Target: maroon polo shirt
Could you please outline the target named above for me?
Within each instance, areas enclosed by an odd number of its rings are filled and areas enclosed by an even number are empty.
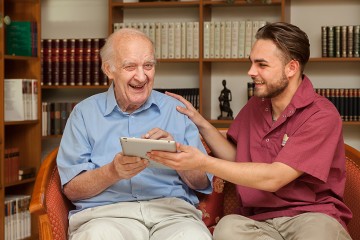
[[[293,216],[307,212],[318,212],[327,214],[338,220],[345,228],[352,215],[350,210],[343,202],[343,196],[345,184],[345,159],[344,144],[342,134],[342,121],[337,110],[329,100],[315,93],[310,81],[305,75],[302,82],[291,101],[277,121],[273,124],[270,99],[263,99],[256,97],[252,97],[236,117],[228,132],[228,137],[237,144],[237,153],[236,158],[238,162],[260,162],[265,163],[280,162],[305,173],[276,192],[270,192],[239,186],[237,188],[242,204],[244,215],[255,220],[263,220],[285,216]]]

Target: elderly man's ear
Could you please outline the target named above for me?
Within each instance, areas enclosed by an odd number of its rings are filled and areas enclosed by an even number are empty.
[[[116,67],[108,63],[105,63],[103,69],[104,72],[108,78],[109,79],[114,79],[113,73],[114,73],[116,69],[114,68]]]

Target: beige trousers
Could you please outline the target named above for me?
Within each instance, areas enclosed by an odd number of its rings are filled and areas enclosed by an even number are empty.
[[[325,214],[319,213],[306,213],[291,217],[281,217],[272,219],[265,221],[257,221],[238,215],[228,215],[221,219],[214,230],[214,240],[351,240],[351,238],[347,232],[337,220]]]
[[[147,201],[133,202],[126,202],[96,207],[90,209],[86,209],[71,216],[69,222],[69,239],[74,240],[110,240],[114,239],[119,240],[211,240],[212,236],[202,220],[202,215],[201,211],[185,201],[177,198],[166,198]]]

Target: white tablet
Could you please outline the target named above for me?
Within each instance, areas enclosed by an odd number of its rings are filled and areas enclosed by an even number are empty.
[[[154,161],[153,161],[146,156],[147,152],[149,152],[152,150],[156,150],[172,152],[176,152],[176,143],[175,141],[167,140],[159,139],[161,140],[149,139],[133,138],[125,137],[121,137],[120,140],[121,145],[123,154],[127,156],[135,156],[143,158],[148,159],[150,164],[149,167],[162,168],[169,168],[166,166],[161,164]]]

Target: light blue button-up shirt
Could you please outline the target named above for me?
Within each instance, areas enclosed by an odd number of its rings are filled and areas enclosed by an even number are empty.
[[[70,115],[65,128],[57,158],[57,160],[62,186],[83,171],[95,169],[111,162],[116,154],[122,151],[119,139],[123,137],[140,137],[153,128],[158,127],[170,133],[176,141],[182,144],[194,146],[206,153],[199,137],[198,129],[187,116],[180,113],[176,110],[176,106],[183,104],[179,101],[154,90],[144,105],[131,114],[121,111],[115,99],[113,84],[107,91],[90,97],[77,104]],[[175,170],[152,168],[147,168],[129,180],[122,180],[111,186],[101,193],[91,198],[73,202],[77,210],[70,211],[70,215],[87,208],[120,202],[147,200],[166,197],[178,197],[194,205],[199,202],[193,190],[185,184]],[[212,186],[199,192],[207,194],[211,193]],[[212,176],[208,173],[208,179],[212,181]]]

